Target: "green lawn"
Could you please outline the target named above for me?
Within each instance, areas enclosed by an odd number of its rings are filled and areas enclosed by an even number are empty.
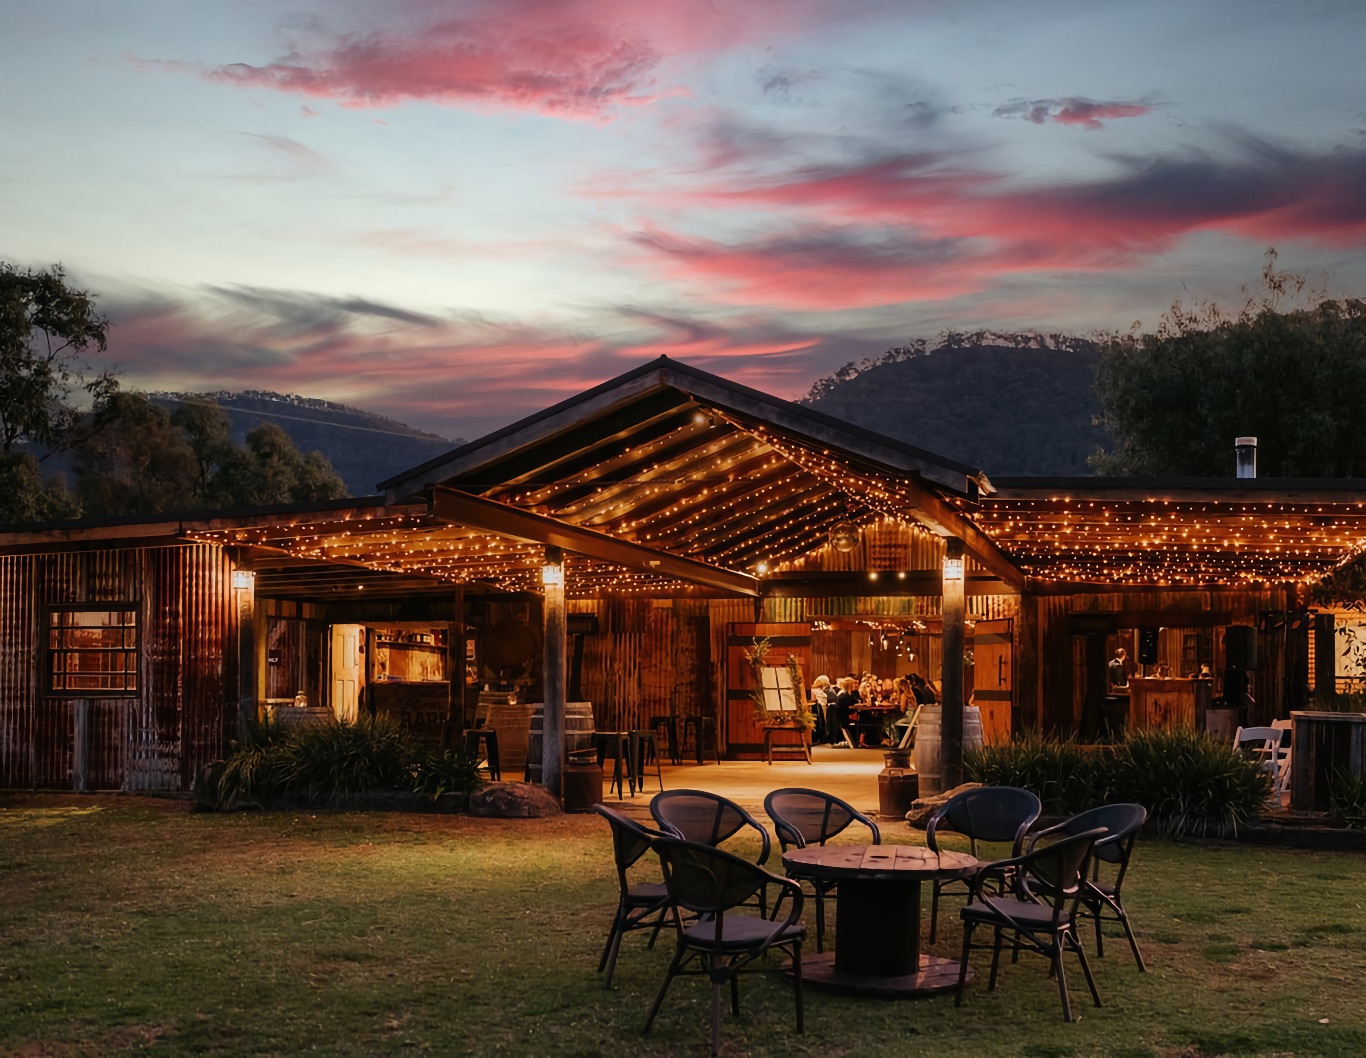
[[[675,982],[651,1037],[639,1031],[667,958],[668,944],[647,952],[644,933],[628,934],[611,993],[594,972],[616,894],[606,826],[593,815],[541,822],[382,814],[190,815],[182,803],[110,798],[0,801],[0,1053],[25,1055],[186,1054],[690,1055],[706,1053],[706,987],[695,977]],[[1366,1055],[1366,856],[1225,845],[1180,845],[1148,841],[1138,845],[1129,902],[1151,970],[1139,975],[1120,937],[1095,964],[1105,1008],[1092,1008],[1079,972],[1070,976],[1081,1023],[1062,1023],[1054,986],[1037,957],[1006,968],[996,994],[976,985],[958,1010],[950,997],[908,1002],[851,999],[808,990],[807,1033],[794,1034],[790,987],[769,976],[744,981],[741,1017],[726,1019],[722,1053],[734,1055]],[[959,937],[954,923],[940,949],[952,955]]]

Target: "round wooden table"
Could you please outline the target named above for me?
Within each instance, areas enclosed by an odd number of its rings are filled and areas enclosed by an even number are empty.
[[[917,997],[957,988],[961,962],[920,952],[921,882],[937,878],[961,878],[973,875],[981,864],[972,855],[948,851],[937,853],[925,847],[896,845],[810,847],[790,850],[782,858],[790,877],[837,882],[835,952],[803,957],[803,979],[814,985],[841,991],[892,997]]]

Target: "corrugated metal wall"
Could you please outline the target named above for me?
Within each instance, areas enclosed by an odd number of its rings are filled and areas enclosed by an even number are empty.
[[[236,616],[231,604],[229,561],[220,548],[203,545],[145,548],[121,548],[0,556],[0,788],[187,790],[198,767],[222,755],[226,725],[235,714],[224,705],[235,696],[236,659],[227,646],[235,640]],[[76,699],[42,694],[46,607],[61,603],[137,603],[139,631],[139,689],[136,697]]]

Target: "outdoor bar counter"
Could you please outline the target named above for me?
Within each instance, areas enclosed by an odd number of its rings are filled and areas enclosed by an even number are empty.
[[[1170,730],[1180,727],[1195,730],[1203,730],[1205,726],[1205,713],[1210,704],[1211,680],[1195,678],[1147,678],[1135,676],[1128,682],[1129,710],[1129,730],[1157,729]]]

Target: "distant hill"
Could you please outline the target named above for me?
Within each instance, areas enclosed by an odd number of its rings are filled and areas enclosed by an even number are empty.
[[[240,443],[251,429],[263,422],[270,421],[284,430],[302,453],[317,450],[327,457],[352,496],[374,495],[377,483],[464,443],[420,431],[399,422],[355,408],[323,400],[250,389],[242,392],[192,393],[150,393],[151,400],[170,409],[183,402],[211,402],[221,407],[229,416],[234,440]]]
[[[923,343],[890,351],[881,358],[848,365],[816,384],[804,402],[823,412],[897,438],[934,453],[972,465],[991,475],[1083,475],[1092,473],[1086,458],[1109,442],[1105,431],[1092,423],[1101,410],[1093,385],[1100,348],[1088,340],[1057,336],[972,336],[973,340],[951,335],[941,347],[930,349]]]

